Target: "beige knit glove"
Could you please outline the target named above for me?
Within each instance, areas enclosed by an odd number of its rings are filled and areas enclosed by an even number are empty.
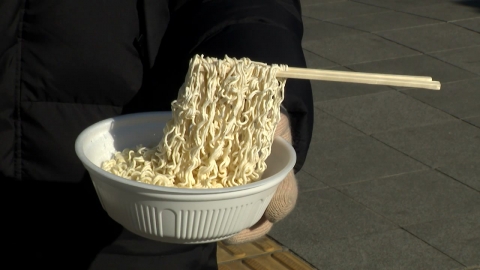
[[[293,209],[296,203],[298,192],[297,182],[293,170],[291,170],[284,180],[280,184],[277,189],[262,218],[252,227],[244,230],[233,236],[222,241],[227,245],[238,244],[254,241],[267,234],[275,223],[287,216]],[[282,114],[275,132],[275,136],[280,136],[292,144],[292,140],[289,121],[286,115]]]

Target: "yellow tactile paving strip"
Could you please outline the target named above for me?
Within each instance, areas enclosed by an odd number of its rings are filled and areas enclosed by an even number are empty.
[[[315,269],[305,261],[283,247],[269,237],[266,236],[254,242],[237,245],[225,245],[221,243],[218,243],[217,258],[219,270],[308,270]]]

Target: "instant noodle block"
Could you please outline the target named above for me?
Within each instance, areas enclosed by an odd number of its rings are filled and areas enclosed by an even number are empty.
[[[77,138],[75,148],[77,155],[89,173],[102,206],[111,218],[132,232],[149,239],[165,242],[187,244],[213,242],[225,239],[255,224],[263,214],[278,186],[295,164],[296,156],[293,147],[279,136],[274,139],[269,156],[266,161],[267,167],[260,180],[243,185],[233,187],[200,189],[157,186],[122,178],[100,168],[102,162],[110,158],[114,152],[141,144],[148,147],[155,147],[162,138],[164,125],[172,118],[171,112],[149,112],[118,116],[98,122],[85,129]]]
[[[128,148],[120,151],[102,164],[102,169],[122,177],[144,183],[162,186],[194,188],[218,188],[242,185],[259,180],[266,167],[266,159],[269,155],[276,128],[281,118],[281,103],[284,97],[284,87],[287,80],[275,78],[276,72],[286,69],[285,65],[268,65],[264,63],[254,62],[247,58],[237,59],[226,56],[224,60],[197,55],[191,59],[185,82],[179,90],[177,98],[171,104],[172,118],[166,125],[163,138],[154,149],[142,145],[134,149]]]

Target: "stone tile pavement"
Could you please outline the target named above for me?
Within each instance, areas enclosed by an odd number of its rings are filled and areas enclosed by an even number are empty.
[[[319,81],[312,81],[315,105],[315,124],[314,135],[306,164],[298,176],[300,195],[297,206],[293,213],[274,227],[268,235],[318,269],[420,269],[480,269],[480,1],[426,0],[302,0],[305,26],[303,45],[309,68],[429,76],[443,84],[440,91]]]

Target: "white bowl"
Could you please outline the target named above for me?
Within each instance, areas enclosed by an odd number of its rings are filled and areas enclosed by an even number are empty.
[[[149,147],[155,147],[163,137],[163,129],[166,123],[171,117],[171,112],[151,112],[131,114],[115,117],[98,122],[85,129],[77,138],[75,146],[76,154],[88,171],[102,205],[111,218],[130,231],[146,238],[164,242],[177,243],[206,243],[225,239],[255,224],[263,214],[278,186],[295,164],[296,155],[292,146],[280,137],[275,138],[272,146],[271,153],[266,162],[268,166],[260,181],[240,186],[214,189],[194,189],[165,187],[152,185],[121,178],[103,170],[99,166],[105,160],[110,159],[113,153],[127,148],[133,148],[139,144]]]

